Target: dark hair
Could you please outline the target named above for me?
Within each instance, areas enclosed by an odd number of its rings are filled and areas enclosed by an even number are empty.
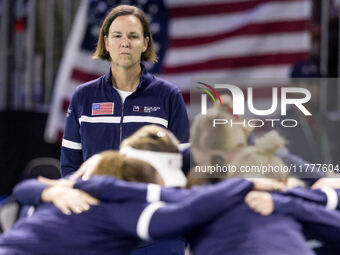
[[[115,178],[127,181],[134,182],[152,183],[159,184],[158,172],[148,163],[142,160],[134,158],[128,158],[114,151],[105,151],[101,153],[100,152],[101,158],[92,174],[95,175],[105,175],[115,177]]]
[[[96,48],[92,58],[106,60],[111,60],[111,58],[108,51],[106,50],[105,45],[104,37],[108,35],[109,28],[112,23],[117,17],[122,16],[132,15],[139,19],[142,25],[144,38],[149,38],[148,46],[145,52],[142,53],[141,57],[141,61],[145,61],[155,63],[153,62],[157,62],[157,57],[155,52],[154,47],[152,36],[150,29],[150,25],[147,19],[145,13],[141,9],[134,6],[128,5],[119,5],[111,10],[104,20],[102,25],[100,29],[100,32]]]

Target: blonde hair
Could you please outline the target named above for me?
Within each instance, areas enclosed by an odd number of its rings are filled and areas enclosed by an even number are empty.
[[[156,125],[148,125],[142,127],[129,137],[124,140],[121,144],[120,148],[127,146],[134,147],[132,148],[143,150],[147,150],[161,152],[168,152],[177,153],[179,152],[178,147],[179,142],[175,136],[168,130],[164,128],[160,127]]]
[[[101,27],[97,43],[96,49],[93,55],[93,59],[99,59],[112,61],[108,51],[106,50],[104,37],[109,35],[109,28],[112,23],[117,17],[122,16],[132,15],[136,17],[141,22],[143,30],[143,34],[144,38],[149,38],[148,46],[145,52],[142,53],[141,57],[141,61],[145,61],[154,63],[157,62],[157,56],[154,49],[154,45],[150,29],[150,25],[148,21],[144,12],[139,8],[134,6],[128,5],[119,5],[111,10],[105,18]]]
[[[114,151],[107,151],[100,153],[101,157],[98,162],[92,174],[95,175],[105,175],[115,177],[115,178],[127,181],[134,182],[152,183],[159,184],[159,176],[157,171],[148,163],[142,160],[134,158],[128,158]]]
[[[276,155],[276,151],[281,148],[285,147],[286,141],[278,133],[277,131],[272,130],[259,138],[255,139],[255,146],[249,146],[237,155],[235,157],[230,164],[233,166],[236,166],[236,169],[240,170],[241,167],[247,166],[259,169],[259,167],[268,166],[285,166],[284,162]],[[288,173],[281,171],[268,171],[264,173],[265,174],[260,173],[262,177],[268,177],[283,180],[287,179]],[[228,177],[232,177],[248,175],[250,174],[248,173],[245,174],[239,171],[232,173],[228,173]],[[249,176],[257,176],[257,173],[252,171]]]
[[[247,141],[250,134],[253,129],[247,126],[235,125],[231,126],[227,125],[217,125],[213,128],[213,119],[224,119],[235,122],[242,122],[241,117],[232,115],[232,98],[226,95],[221,97],[222,105],[218,104],[208,110],[207,115],[198,115],[195,117],[191,127],[191,133],[190,142],[192,147],[200,149],[202,151],[219,151],[227,153],[235,149],[240,145],[247,145]]]

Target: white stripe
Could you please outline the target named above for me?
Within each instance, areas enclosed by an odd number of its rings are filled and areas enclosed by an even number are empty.
[[[161,189],[160,185],[154,184],[148,184],[147,189],[147,202],[151,203],[154,202],[160,201],[161,195]]]
[[[157,117],[143,116],[124,116],[123,121],[123,123],[140,122],[145,122],[149,123],[158,124],[162,125],[167,128],[168,126],[168,121],[165,119]]]
[[[328,187],[324,187],[320,189],[323,193],[324,192],[327,197],[327,200],[326,209],[331,210],[335,210],[337,208],[338,202],[338,197],[336,191],[333,189]]]
[[[305,19],[309,19],[311,12],[311,5],[310,1],[304,2],[288,2],[267,3],[259,5],[258,6],[247,11],[231,14],[230,13],[224,14],[211,15],[179,18],[173,19],[170,25],[170,38],[189,38],[199,36],[209,36],[228,32],[242,27],[245,25],[266,22],[285,21],[289,21]]]
[[[32,206],[30,206],[27,212],[27,217],[28,217],[32,216],[35,210],[35,208],[32,204]]]
[[[121,117],[91,117],[83,115],[79,118],[80,125],[82,122],[97,123],[120,123],[121,121]]]
[[[163,202],[156,202],[148,205],[142,212],[138,220],[137,225],[137,234],[139,238],[146,241],[150,240],[149,231],[149,227],[151,219],[153,215],[159,208],[164,207],[165,203]]]
[[[189,64],[194,64],[210,60],[222,58],[257,56],[264,54],[293,53],[308,52],[310,48],[310,38],[309,34],[306,30],[305,32],[270,34],[266,35],[246,36],[229,38],[216,42],[195,47],[175,48],[168,50],[164,65],[167,67],[178,66]]]
[[[68,148],[77,150],[81,150],[82,148],[82,147],[81,143],[74,142],[69,140],[63,139],[62,142],[62,146]]]
[[[190,143],[181,143],[183,144],[179,144],[178,147],[179,151],[185,150],[186,149],[190,147]]]
[[[86,73],[87,72],[93,74],[98,74],[98,77],[108,72],[110,66],[110,62],[102,60],[94,59],[93,60],[91,55],[90,53],[85,51],[79,50],[77,53],[77,60],[79,60],[75,63],[74,68],[80,69]]]
[[[165,0],[166,6],[171,8],[184,6],[188,6],[188,5],[192,6],[203,5],[203,4],[210,5],[216,3],[226,3],[226,0],[184,0],[186,1],[180,0]],[[248,0],[227,0],[228,3],[235,2],[241,2],[250,1]]]
[[[219,79],[221,82],[230,80],[230,78],[237,79],[239,78],[251,80],[254,79],[273,78],[282,79],[288,78],[291,70],[291,65],[278,65],[276,66],[268,66],[254,67],[231,69],[227,70],[227,69],[220,70],[202,71],[181,73],[177,74],[159,75],[159,77],[175,84],[183,90],[189,90],[191,82],[192,82],[192,87],[196,87],[197,84],[194,84],[193,82],[198,81],[204,79]],[[273,85],[271,82],[271,86]]]

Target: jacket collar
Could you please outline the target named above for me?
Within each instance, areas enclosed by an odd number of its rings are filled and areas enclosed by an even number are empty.
[[[140,82],[136,89],[136,90],[133,94],[144,89],[149,83],[150,85],[151,80],[153,79],[153,75],[148,72],[143,64],[141,62],[141,67],[142,71],[141,73]],[[112,75],[111,68],[110,66],[109,71],[105,76],[105,78],[106,84],[110,85],[112,88]]]

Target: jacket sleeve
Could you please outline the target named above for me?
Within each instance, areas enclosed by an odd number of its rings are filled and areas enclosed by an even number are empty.
[[[332,209],[340,209],[340,203],[338,203],[338,200],[340,196],[340,190],[336,189],[336,190],[329,188],[325,188],[314,190],[309,189],[301,187],[297,187],[297,188],[290,189],[285,192],[281,193],[282,195],[287,196],[293,197],[300,198],[306,201],[313,202],[320,204]]]
[[[191,196],[180,202],[167,204],[163,202],[159,202],[149,203],[143,210],[139,216],[136,223],[135,232],[138,237],[143,240],[158,239],[172,237],[185,234],[191,229],[196,226],[204,223],[228,208],[239,202],[243,201],[244,195],[253,187],[252,183],[241,179],[231,179],[220,183],[203,188],[200,192],[197,192]],[[120,213],[122,216],[123,211]]]
[[[181,201],[189,196],[192,192],[189,190],[173,188],[161,188],[161,186],[154,184],[138,183],[128,182],[110,177],[106,176],[94,176],[87,180],[86,181],[79,179],[74,183],[74,188],[82,190],[99,199],[103,201],[110,201],[127,200],[132,199],[141,201],[146,202],[151,202],[162,201],[170,203],[175,202]]]
[[[207,221],[236,204],[243,201],[244,197],[253,187],[252,183],[243,179],[230,179],[214,185],[207,186],[198,191],[179,202],[167,203],[161,201],[147,202],[145,198],[145,192],[143,195],[145,199],[132,198],[128,199],[123,195],[121,201],[108,201],[103,206],[108,206],[106,218],[107,224],[113,224],[120,227],[122,231],[146,241],[153,239],[161,239],[171,237],[176,237],[184,234],[194,227]],[[88,185],[89,181],[87,183],[83,182],[77,183],[79,189],[81,185]],[[89,186],[85,190],[85,186],[81,186],[84,190],[90,192]],[[122,191],[117,194],[118,198],[120,194],[125,193]],[[172,192],[176,191],[173,188]]]
[[[78,90],[76,90],[72,97],[67,113],[66,123],[62,142],[61,155],[61,175],[65,176],[76,171],[80,166],[83,162],[83,157],[81,140],[79,130],[80,126],[76,111],[77,100],[78,94],[77,95]]]
[[[288,215],[303,223],[305,227],[308,227],[309,231],[313,233],[323,237],[325,240],[334,242],[335,241],[340,241],[340,212],[337,210],[332,210],[328,209],[324,206],[313,202],[306,201],[302,199],[296,197],[284,196],[280,194],[272,194],[273,199],[274,203],[275,213],[283,214]]]
[[[41,195],[43,191],[47,186],[47,185],[40,182],[36,179],[30,179],[21,182],[14,187],[13,194],[17,201],[24,205],[37,205],[40,203],[41,199]]]
[[[175,94],[174,92],[170,98],[170,109],[171,109],[169,118],[168,123],[168,128],[177,138],[180,142],[181,143],[187,143],[189,139],[189,122],[188,115],[187,113],[185,104],[181,93],[178,88],[178,90]]]
[[[174,188],[162,188],[161,190],[160,197],[160,201],[163,201],[169,203],[181,202],[182,201],[195,193],[195,191],[191,189],[191,190],[186,189]]]
[[[133,199],[142,201],[147,202],[148,185],[143,183],[134,183],[116,179],[108,176],[93,176],[89,180],[83,181],[85,180],[78,179],[75,183],[73,187],[77,189],[80,189],[101,200],[102,201],[113,201]]]

